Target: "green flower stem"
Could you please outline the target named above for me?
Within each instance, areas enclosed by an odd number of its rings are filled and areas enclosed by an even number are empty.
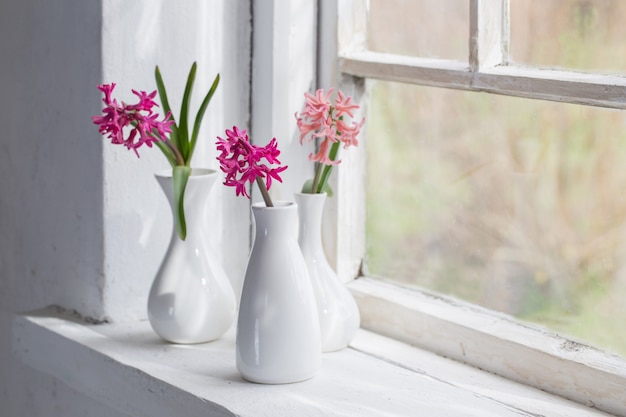
[[[265,184],[260,176],[257,176],[256,179],[257,184],[260,190],[264,200],[266,207],[273,207],[273,205],[272,201]]]
[[[175,157],[176,163],[176,165],[187,165],[183,156],[178,149],[174,146],[170,140],[166,141],[167,146],[171,149]]]
[[[326,189],[328,181],[334,165],[326,165],[318,164],[314,181],[313,186],[313,193],[322,193]],[[339,150],[340,142],[334,142],[329,153],[329,159],[335,162]]]
[[[317,190],[317,193],[323,193],[325,189],[327,186],[328,180],[332,171],[334,166],[332,165],[325,165],[322,171],[322,173],[320,183]]]
[[[320,163],[316,163],[316,167],[314,179],[313,180],[313,184],[310,192],[314,194],[317,193],[318,186],[321,176],[323,165]]]

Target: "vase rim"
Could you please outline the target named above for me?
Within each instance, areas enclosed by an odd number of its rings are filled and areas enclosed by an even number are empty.
[[[297,192],[293,194],[296,196],[305,196],[315,198],[327,197],[327,192],[319,193],[309,193]]]
[[[294,207],[298,207],[296,203],[292,201],[283,200],[273,201],[274,205],[273,207],[267,207],[264,202],[258,202],[251,205],[252,209],[257,210],[265,210],[269,211],[284,210],[288,210]]]
[[[207,168],[192,168],[190,177],[208,176],[217,175],[217,171],[213,169]],[[158,177],[171,178],[172,176],[172,168],[168,168],[155,172],[154,176]]]

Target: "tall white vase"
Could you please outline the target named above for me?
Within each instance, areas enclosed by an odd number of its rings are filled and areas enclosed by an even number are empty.
[[[204,224],[204,214],[210,191],[217,178],[217,173],[212,170],[193,169],[185,190],[184,205],[187,227],[186,241],[181,241],[174,229],[166,253],[151,287],[148,302],[148,315],[151,326],[158,335],[167,341],[175,343],[201,343],[220,338],[232,324],[236,313],[236,298],[232,287],[220,263],[210,249],[207,239],[208,231]],[[172,186],[172,174],[170,169],[155,175],[171,205],[173,197]]]
[[[266,207],[264,203],[251,205],[256,229],[255,237],[245,275],[239,312],[236,343],[236,360],[237,368],[243,377],[252,382],[272,384],[290,383],[309,379],[317,373],[321,365],[321,344],[319,322],[314,295],[304,260],[297,242],[297,206],[292,202],[276,202],[274,207]]]
[[[330,352],[346,348],[354,336],[360,325],[360,316],[356,302],[344,284],[339,278],[328,262],[323,249],[321,233],[323,210],[326,199],[326,194],[310,194],[296,193],[295,197],[299,212],[299,243],[308,269],[316,299],[320,323],[323,352]]]

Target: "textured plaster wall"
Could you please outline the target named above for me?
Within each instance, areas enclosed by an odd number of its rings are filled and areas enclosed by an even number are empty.
[[[79,395],[49,377],[29,370],[11,355],[11,312],[34,309],[50,304],[61,304],[93,316],[102,316],[103,231],[102,186],[103,179],[102,144],[94,140],[88,116],[98,109],[98,103],[86,94],[99,81],[101,72],[101,16],[99,2],[25,0],[0,2],[0,185],[0,334],[0,416],[65,416],[118,415],[105,407]]]
[[[184,79],[193,59],[199,62],[197,92],[205,91],[216,72],[222,73],[222,85],[209,110],[203,133],[207,139],[197,149],[196,165],[215,167],[212,140],[227,125],[248,123],[249,104],[250,6],[247,1],[187,0],[173,2],[152,0],[134,1],[17,0],[0,2],[0,221],[0,334],[0,416],[99,416],[116,417],[120,414],[75,392],[50,377],[25,368],[11,353],[11,314],[55,304],[74,309],[84,316],[115,321],[145,317],[146,292],[166,246],[171,228],[169,209],[152,177],[153,170],[166,167],[157,150],[148,151],[138,160],[133,154],[104,143],[89,118],[101,110],[96,84],[117,81],[120,92],[128,95],[129,88],[152,89],[154,64],[161,64],[175,109]],[[236,286],[244,268],[249,235],[247,202],[222,193],[222,187],[215,187],[209,220],[212,240]]]

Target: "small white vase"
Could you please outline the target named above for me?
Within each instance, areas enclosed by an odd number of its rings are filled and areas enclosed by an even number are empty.
[[[166,253],[151,287],[148,302],[148,315],[151,326],[160,337],[170,342],[184,344],[207,342],[221,337],[232,324],[236,313],[236,298],[231,284],[220,263],[210,249],[206,236],[207,231],[204,225],[204,214],[210,191],[217,178],[216,171],[205,169],[193,169],[187,184],[184,196],[184,205],[187,227],[186,240],[182,241],[174,230]],[[155,175],[171,205],[173,197],[172,186],[172,171],[168,170]]]
[[[266,207],[264,203],[253,204],[252,209],[256,230],[255,237],[245,275],[239,312],[236,342],[236,366],[243,378],[252,382],[271,384],[291,383],[308,379],[316,375],[321,365],[321,350],[319,321],[314,297],[306,266],[297,242],[297,205],[292,202],[276,202],[274,207]]]
[[[308,269],[316,299],[320,323],[323,352],[330,352],[346,348],[356,333],[360,325],[360,314],[354,298],[329,264],[323,249],[321,233],[323,210],[326,199],[326,194],[310,194],[296,193],[295,198],[298,206],[299,216],[299,236],[298,240]]]

